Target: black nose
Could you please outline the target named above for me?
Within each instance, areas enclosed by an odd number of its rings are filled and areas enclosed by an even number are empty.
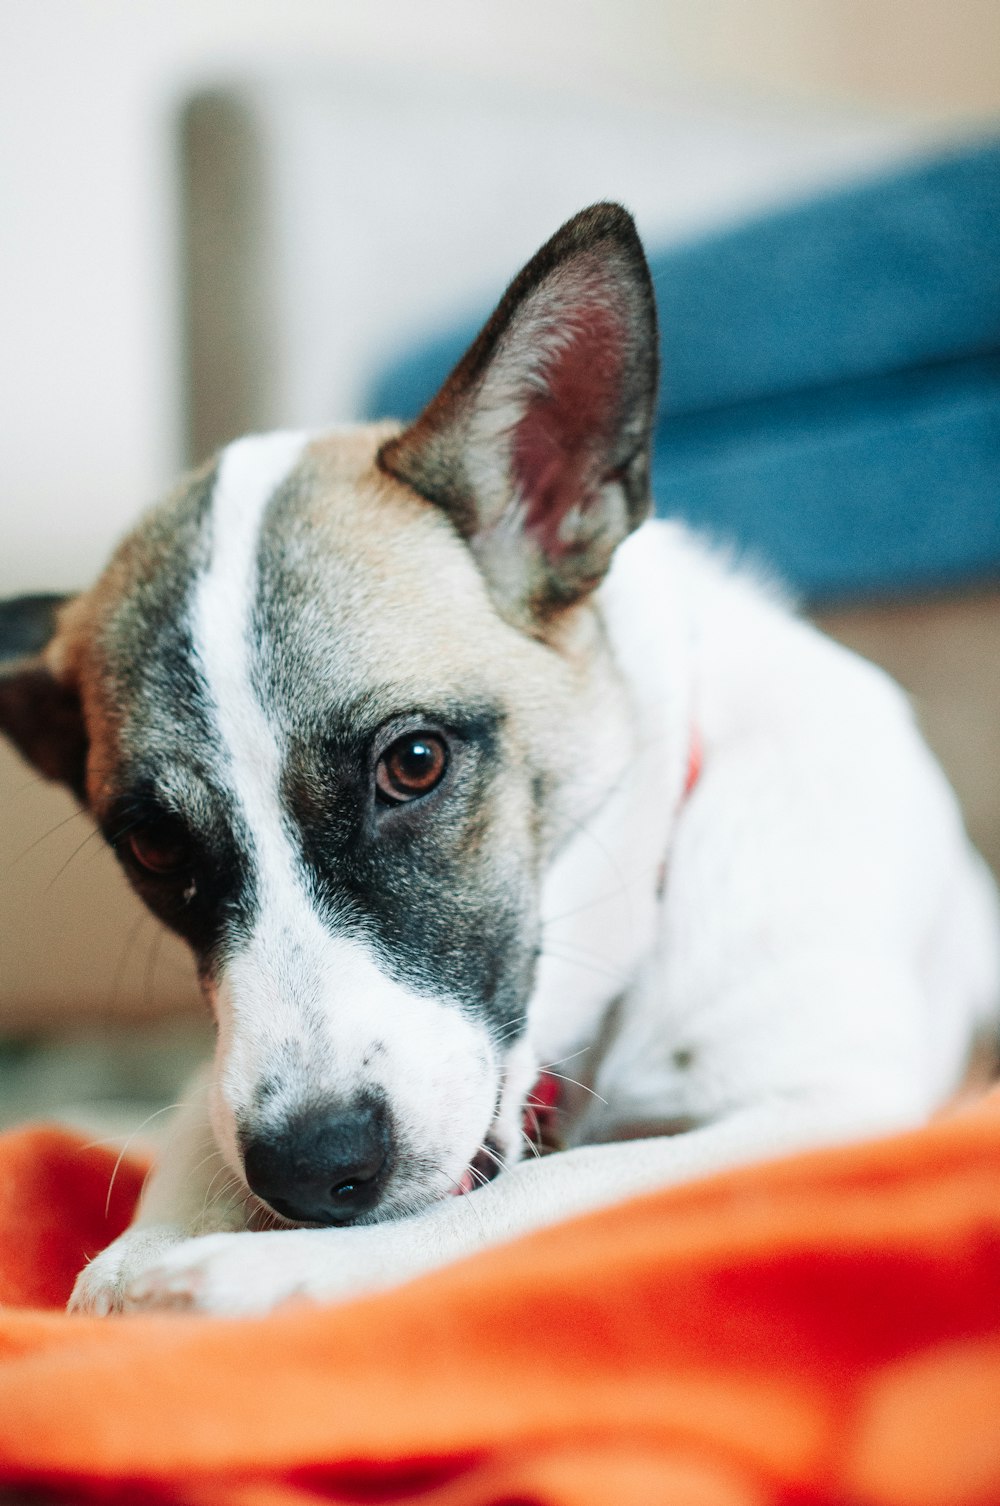
[[[244,1149],[245,1176],[252,1191],[280,1215],[292,1221],[328,1225],[348,1224],[375,1206],[383,1191],[389,1163],[390,1134],[384,1109],[376,1105],[363,1105],[346,1110],[306,1112],[246,1142]]]

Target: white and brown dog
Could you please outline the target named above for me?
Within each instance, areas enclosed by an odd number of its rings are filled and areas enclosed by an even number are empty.
[[[80,1274],[72,1305],[93,1312],[181,1306],[216,1312],[263,1311],[294,1295],[330,1300],[392,1283],[579,1211],[755,1158],[921,1122],[956,1089],[977,1035],[996,1030],[1000,972],[995,894],[901,693],[879,672],[822,638],[752,579],[727,567],[676,525],[646,522],[658,345],[651,280],[629,215],[603,204],[569,222],[520,274],[472,348],[416,423],[241,439],[180,486],[122,545],[95,587],[62,606],[43,651],[10,666],[0,685],[0,722],[30,759],[84,797],[148,907],[190,942],[217,1026],[216,1060],[188,1101],[133,1227]],[[561,1081],[561,1153],[535,1158],[537,1089]]]

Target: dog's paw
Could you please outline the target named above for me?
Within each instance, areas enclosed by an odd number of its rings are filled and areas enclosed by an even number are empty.
[[[127,1312],[158,1311],[199,1312],[222,1312],[236,1310],[225,1302],[224,1297],[229,1284],[225,1274],[226,1258],[233,1241],[249,1237],[223,1234],[191,1237],[167,1248],[131,1276],[123,1285],[120,1310]]]
[[[123,1283],[118,1305],[119,1311],[175,1311],[234,1316],[260,1315],[290,1301],[307,1300],[326,1303],[346,1300],[396,1285],[440,1262],[443,1254],[424,1238],[420,1218],[395,1225],[214,1234],[190,1238],[168,1248]]]
[[[66,1309],[71,1312],[100,1316],[106,1316],[126,1310],[126,1292],[132,1282],[140,1278],[145,1269],[159,1260],[165,1252],[182,1240],[181,1231],[167,1226],[150,1226],[129,1230],[91,1261],[77,1278]]]
[[[294,1298],[320,1295],[319,1286],[337,1285],[330,1277],[337,1264],[337,1246],[331,1247],[330,1236],[354,1231],[308,1231],[209,1234],[187,1239],[167,1249],[124,1283],[120,1300],[121,1311],[174,1311],[236,1316],[260,1314]],[[318,1234],[320,1249],[314,1246]]]

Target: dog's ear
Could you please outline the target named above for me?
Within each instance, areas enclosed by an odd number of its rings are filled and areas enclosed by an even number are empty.
[[[63,683],[49,670],[42,653],[53,635],[57,613],[66,598],[55,596],[28,596],[0,602],[0,732],[6,734],[21,753],[47,777],[67,784],[82,800],[83,796],[87,743],[79,697],[73,688]]]
[[[658,366],[658,343],[654,295],[646,262],[631,215],[615,204],[598,204],[573,218],[541,249],[510,286],[492,317],[420,418],[380,450],[380,466],[444,509],[471,547],[504,614],[521,624],[546,617],[594,587],[605,573],[616,545],[648,514],[650,449]]]

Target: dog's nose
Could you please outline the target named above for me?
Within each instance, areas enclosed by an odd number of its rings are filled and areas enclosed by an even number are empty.
[[[294,1222],[334,1225],[348,1224],[375,1206],[382,1194],[389,1162],[390,1134],[384,1111],[373,1104],[349,1109],[303,1114],[247,1142],[244,1149],[244,1171],[251,1190],[279,1214]]]

